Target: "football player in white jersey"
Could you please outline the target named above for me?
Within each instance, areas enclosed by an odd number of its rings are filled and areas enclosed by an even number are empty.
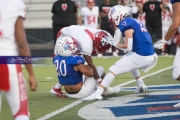
[[[92,94],[96,87],[97,87],[97,83],[93,77],[93,72],[90,66],[84,64],[85,62],[84,58],[82,56],[78,55],[75,55],[79,53],[79,45],[77,41],[73,38],[69,37],[60,37],[62,38],[58,38],[56,42],[56,51],[57,55],[53,58],[53,63],[56,67],[56,70],[58,74],[58,79],[60,84],[63,84],[65,90],[66,96],[63,94],[60,94],[57,96],[62,95],[59,97],[63,97],[76,98],[82,98],[86,97],[91,94]],[[103,78],[105,76],[104,69],[102,66],[97,66],[96,68],[99,76]]]
[[[87,0],[86,3],[87,6],[86,7],[82,7],[81,10],[81,14],[79,18],[79,24],[82,25],[89,27],[91,27],[99,29],[100,27],[98,23],[100,23],[97,21],[100,21],[99,13],[99,9],[98,6],[95,6],[95,1],[93,0]],[[81,22],[84,21],[84,24]]]
[[[172,10],[172,6],[169,1],[170,0],[162,0],[162,1],[164,8],[169,8],[167,9],[166,9],[166,13],[163,13],[162,11],[162,36],[164,37],[167,32],[167,31],[169,27],[172,22],[172,17],[173,13]],[[170,55],[171,53],[171,48],[172,40],[170,39],[166,44],[164,48],[162,48],[162,51],[165,51],[165,54],[163,55]],[[164,50],[166,46],[167,50],[167,54],[166,51]]]
[[[100,41],[105,38],[108,39],[112,39],[113,37],[106,31],[105,31],[98,29],[93,28],[84,26],[72,25],[71,26],[62,28],[58,33],[58,35],[57,39],[59,39],[63,37],[68,36],[73,38],[76,39],[79,45],[79,50],[80,50],[79,54],[83,56],[88,65],[92,68],[94,74],[93,76],[95,80],[99,83],[103,80],[102,79],[99,75],[93,62],[91,55],[93,54],[104,53],[108,51],[110,49],[111,45]],[[61,84],[58,83],[52,88],[50,93],[53,94],[58,95],[56,96],[62,97]],[[54,54],[57,55],[57,48],[55,45]]]
[[[142,6],[143,6],[144,2],[144,0],[135,0],[135,5],[137,6],[133,6],[132,9],[132,14],[138,14],[136,18],[139,20],[145,25],[145,13],[141,14],[139,14],[139,7]]]
[[[23,25],[23,20],[25,17],[26,8],[24,3],[20,0],[0,0],[0,57],[6,56],[31,56],[30,50],[26,39],[25,31]],[[30,120],[29,115],[30,117],[28,106],[28,100],[26,88],[26,85],[24,77],[22,73],[21,65],[19,64],[1,63],[0,66],[0,73],[1,71],[0,78],[0,102],[1,104],[1,100],[2,92],[4,92],[10,106],[13,116],[15,120]],[[25,64],[27,70],[29,75],[29,80],[30,90],[35,91],[37,87],[37,85],[32,66],[31,64]]]

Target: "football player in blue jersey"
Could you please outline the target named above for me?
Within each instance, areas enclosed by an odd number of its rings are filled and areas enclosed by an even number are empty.
[[[138,94],[144,92],[147,88],[142,79],[140,75],[139,69],[143,70],[145,72],[149,71],[152,68],[156,65],[157,61],[157,55],[154,51],[153,45],[152,43],[152,39],[146,28],[144,24],[138,20],[130,17],[128,12],[125,7],[120,5],[116,5],[110,9],[108,16],[109,20],[112,22],[112,26],[115,30],[119,29],[121,31],[124,38],[124,43],[116,42],[120,40],[109,40],[105,38],[104,37],[103,41],[113,45],[121,50],[129,52],[126,54],[119,60],[113,65],[109,68],[109,71],[104,78],[102,82],[98,86],[97,90],[89,96],[83,99],[84,100],[93,100],[98,99],[98,100],[102,99],[102,94],[105,89],[112,83],[114,79],[117,75],[129,72],[131,72],[133,76],[136,80],[138,86],[134,93]]]
[[[57,96],[62,98],[68,96],[66,97],[73,98],[82,98],[86,97],[92,93],[94,92],[94,91],[97,87],[97,81],[94,79],[93,74],[94,74],[92,69],[89,65],[85,65],[85,59],[79,55],[78,55],[80,51],[80,47],[78,43],[74,38],[70,37],[61,37],[63,38],[59,38],[56,42],[56,51],[57,55],[53,58],[53,63],[56,67],[56,70],[58,74],[58,77],[59,83],[57,83],[57,86],[62,85],[60,86],[61,88],[63,84],[66,94],[65,96],[63,93],[59,94],[57,94]],[[102,66],[97,66],[96,69],[98,73],[98,75],[102,78],[104,78],[105,74],[104,69]],[[120,90],[114,88],[108,87],[108,92],[107,90],[102,94],[106,95],[117,92],[113,90]],[[51,94],[53,91],[53,89],[51,89]]]
[[[97,86],[97,82],[96,81],[93,77],[93,72],[90,66],[84,64],[85,62],[84,58],[79,55],[75,55],[79,53],[79,46],[76,40],[70,37],[65,37],[58,39],[56,43],[57,51],[58,55],[56,55],[53,59],[53,63],[56,67],[56,70],[58,74],[58,79],[60,84],[63,85],[66,93],[66,96],[65,95],[63,94],[59,94],[58,93],[59,97],[64,97],[77,98],[81,98],[85,97],[89,95],[94,91]],[[96,67],[99,76],[101,76],[105,75],[103,67],[100,66]],[[84,80],[83,82],[83,75],[85,75]]]
[[[168,40],[174,36],[177,31],[179,32],[180,20],[180,0],[170,0],[171,4],[172,4],[173,14],[172,19],[172,23],[169,28],[163,40],[161,40],[155,43],[154,46],[155,48],[159,49],[163,48],[165,44],[166,44]],[[175,57],[173,64],[173,70],[172,75],[174,79],[180,81],[180,62],[179,64],[180,58],[180,49],[179,49],[176,54]],[[180,103],[176,104],[175,103],[174,107],[180,107]]]

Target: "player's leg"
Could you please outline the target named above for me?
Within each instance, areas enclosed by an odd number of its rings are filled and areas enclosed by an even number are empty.
[[[95,92],[95,93],[83,99],[84,100],[93,100],[97,99],[97,98],[93,96],[98,96],[102,94],[103,94],[104,90],[111,84],[116,76],[116,75],[128,72],[130,72],[135,69],[139,69],[144,68],[151,64],[153,60],[152,61],[146,60],[142,60],[142,63],[140,58],[139,60],[135,55],[135,53],[131,52],[125,55],[113,65],[109,68],[109,72],[106,75],[96,91]]]
[[[1,114],[1,110],[2,100],[2,91],[0,91],[0,112]]]
[[[83,98],[88,96],[93,93],[97,86],[97,81],[92,77],[85,77],[85,79],[83,83],[83,85],[81,89],[78,93],[74,94],[70,94],[66,93],[66,96],[70,98]],[[97,66],[96,68],[99,76],[103,77],[105,73],[104,70],[105,69],[101,66]]]
[[[172,75],[175,80],[179,80],[180,82],[180,63],[179,65],[180,57],[180,50],[178,50],[175,56],[173,66],[173,71]]]
[[[82,87],[80,91],[76,94],[67,94],[69,93],[65,94],[68,96],[66,97],[75,98],[82,98],[86,97],[94,92],[94,91],[97,87],[97,81],[92,77],[85,77],[85,79]],[[102,66],[98,66],[96,67],[99,77],[100,75],[103,79],[105,75],[104,68]],[[101,95],[100,97],[102,97]]]
[[[8,66],[10,85],[10,90],[7,92],[5,92],[5,95],[11,108],[11,110],[15,120],[29,120],[29,115],[28,102],[28,98],[26,88],[25,80],[22,73],[20,65],[9,64]]]
[[[138,69],[132,71],[131,72],[133,76],[136,80],[137,84],[138,87],[136,88],[135,93],[138,94],[143,92],[147,90],[146,84],[145,86],[143,79],[142,81],[142,79],[140,75],[140,73]]]

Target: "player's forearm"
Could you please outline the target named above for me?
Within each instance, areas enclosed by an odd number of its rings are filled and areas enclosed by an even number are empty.
[[[169,28],[164,38],[166,40],[168,40],[172,38],[175,34],[178,29],[178,26],[177,26],[173,24],[169,27]]]

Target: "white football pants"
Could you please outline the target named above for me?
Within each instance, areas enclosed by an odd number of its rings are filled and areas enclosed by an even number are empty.
[[[175,80],[179,77],[180,73],[180,49],[179,49],[176,54],[174,60],[173,67],[173,71],[172,75]]]
[[[83,83],[83,85],[81,89],[78,93],[74,94],[70,94],[66,93],[67,97],[72,98],[83,98],[88,96],[92,94],[96,88],[97,86],[97,81],[92,77],[85,77],[85,79]],[[101,66],[97,66],[96,68],[99,75],[100,76],[102,76],[104,72],[104,68]]]
[[[24,77],[22,73],[21,67],[22,66],[13,64],[9,64],[7,65],[8,69],[9,79],[10,89],[8,91],[4,91],[6,97],[10,106],[11,110],[15,120],[29,120],[29,114],[28,103],[28,99],[27,94],[25,81]],[[0,96],[2,95],[2,91],[0,88]],[[0,104],[1,102],[1,97],[0,99]],[[0,79],[4,79],[2,78],[0,78]]]
[[[109,68],[109,71],[111,71],[116,75],[124,73],[133,71],[137,69],[141,69],[145,72],[146,72],[155,66],[157,62],[157,56],[156,54],[149,56],[141,56],[133,52],[130,52],[125,55],[113,65]]]

